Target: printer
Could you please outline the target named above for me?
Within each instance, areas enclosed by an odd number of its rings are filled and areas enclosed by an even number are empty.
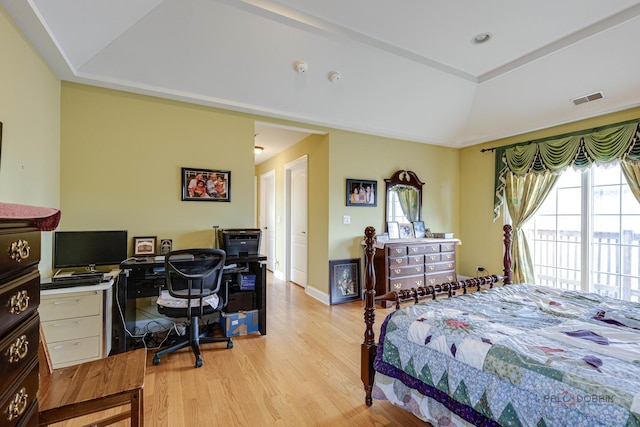
[[[261,233],[260,229],[218,229],[218,242],[229,257],[236,256],[242,256],[255,255],[259,254],[260,246]]]

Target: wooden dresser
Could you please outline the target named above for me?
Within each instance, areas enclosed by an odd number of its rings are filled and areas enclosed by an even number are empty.
[[[40,302],[40,276],[37,268],[40,257],[40,231],[33,221],[24,219],[14,219],[0,218],[0,361],[0,427],[9,426],[30,426],[38,424],[38,407],[36,398],[39,382],[38,371],[39,319],[37,310]]]
[[[394,240],[376,244],[377,249],[374,259],[376,275],[376,295],[383,295],[388,292],[403,289],[410,289],[419,286],[431,285],[453,281],[457,280],[456,271],[456,261],[455,246],[462,242],[458,239],[440,239],[426,238],[420,239]],[[388,307],[388,303],[382,302],[383,307]]]

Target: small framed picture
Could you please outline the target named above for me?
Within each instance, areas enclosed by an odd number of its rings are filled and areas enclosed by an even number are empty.
[[[399,239],[400,237],[399,226],[398,222],[394,221],[390,222],[387,222],[387,227],[389,239]]]
[[[373,207],[377,206],[377,181],[372,180],[346,179],[346,206],[365,206]]]
[[[330,305],[353,301],[361,299],[360,270],[360,258],[355,259],[335,260],[329,261],[330,275]]]
[[[433,234],[429,228],[425,228],[425,237],[428,238],[432,238],[434,237]]]
[[[223,170],[216,170],[193,168],[182,168],[182,201],[207,201],[230,202],[230,192],[231,186],[230,179],[231,171]]]
[[[414,236],[414,232],[413,227],[411,223],[400,223],[399,226],[399,231],[400,239],[406,239],[413,238]]]
[[[151,237],[134,237],[133,246],[134,244],[133,256],[154,256],[156,251],[157,238],[155,235]]]
[[[413,223],[414,233],[416,238],[425,238],[426,236],[424,222],[422,221],[414,221]]]

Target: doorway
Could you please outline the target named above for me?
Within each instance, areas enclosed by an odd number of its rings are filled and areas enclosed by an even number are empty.
[[[276,231],[275,208],[275,171],[272,170],[265,173],[260,176],[260,226],[262,234],[260,253],[267,255],[267,269],[274,272],[276,267]]]

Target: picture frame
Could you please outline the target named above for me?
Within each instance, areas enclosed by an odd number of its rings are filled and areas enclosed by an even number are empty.
[[[428,238],[432,238],[434,237],[432,232],[431,232],[430,228],[425,228],[425,237]]]
[[[230,202],[231,179],[231,172],[228,170],[220,170],[196,168],[189,168],[181,167],[182,191],[182,201]]]
[[[133,256],[156,256],[157,236],[146,236],[144,237],[133,237]]]
[[[360,262],[360,258],[355,259],[329,260],[330,278],[330,303],[331,305],[354,301],[361,299]]]
[[[407,239],[414,238],[414,231],[412,223],[400,223],[398,224],[399,228],[399,233],[400,239]]]
[[[373,180],[351,179],[346,179],[346,206],[374,207],[377,206],[377,181]]]
[[[390,221],[392,222],[387,222],[387,227],[389,239],[399,239],[400,237],[399,226],[398,222],[394,221]]]
[[[413,224],[415,238],[424,238],[426,237],[426,233],[424,223],[423,221],[414,221]]]

